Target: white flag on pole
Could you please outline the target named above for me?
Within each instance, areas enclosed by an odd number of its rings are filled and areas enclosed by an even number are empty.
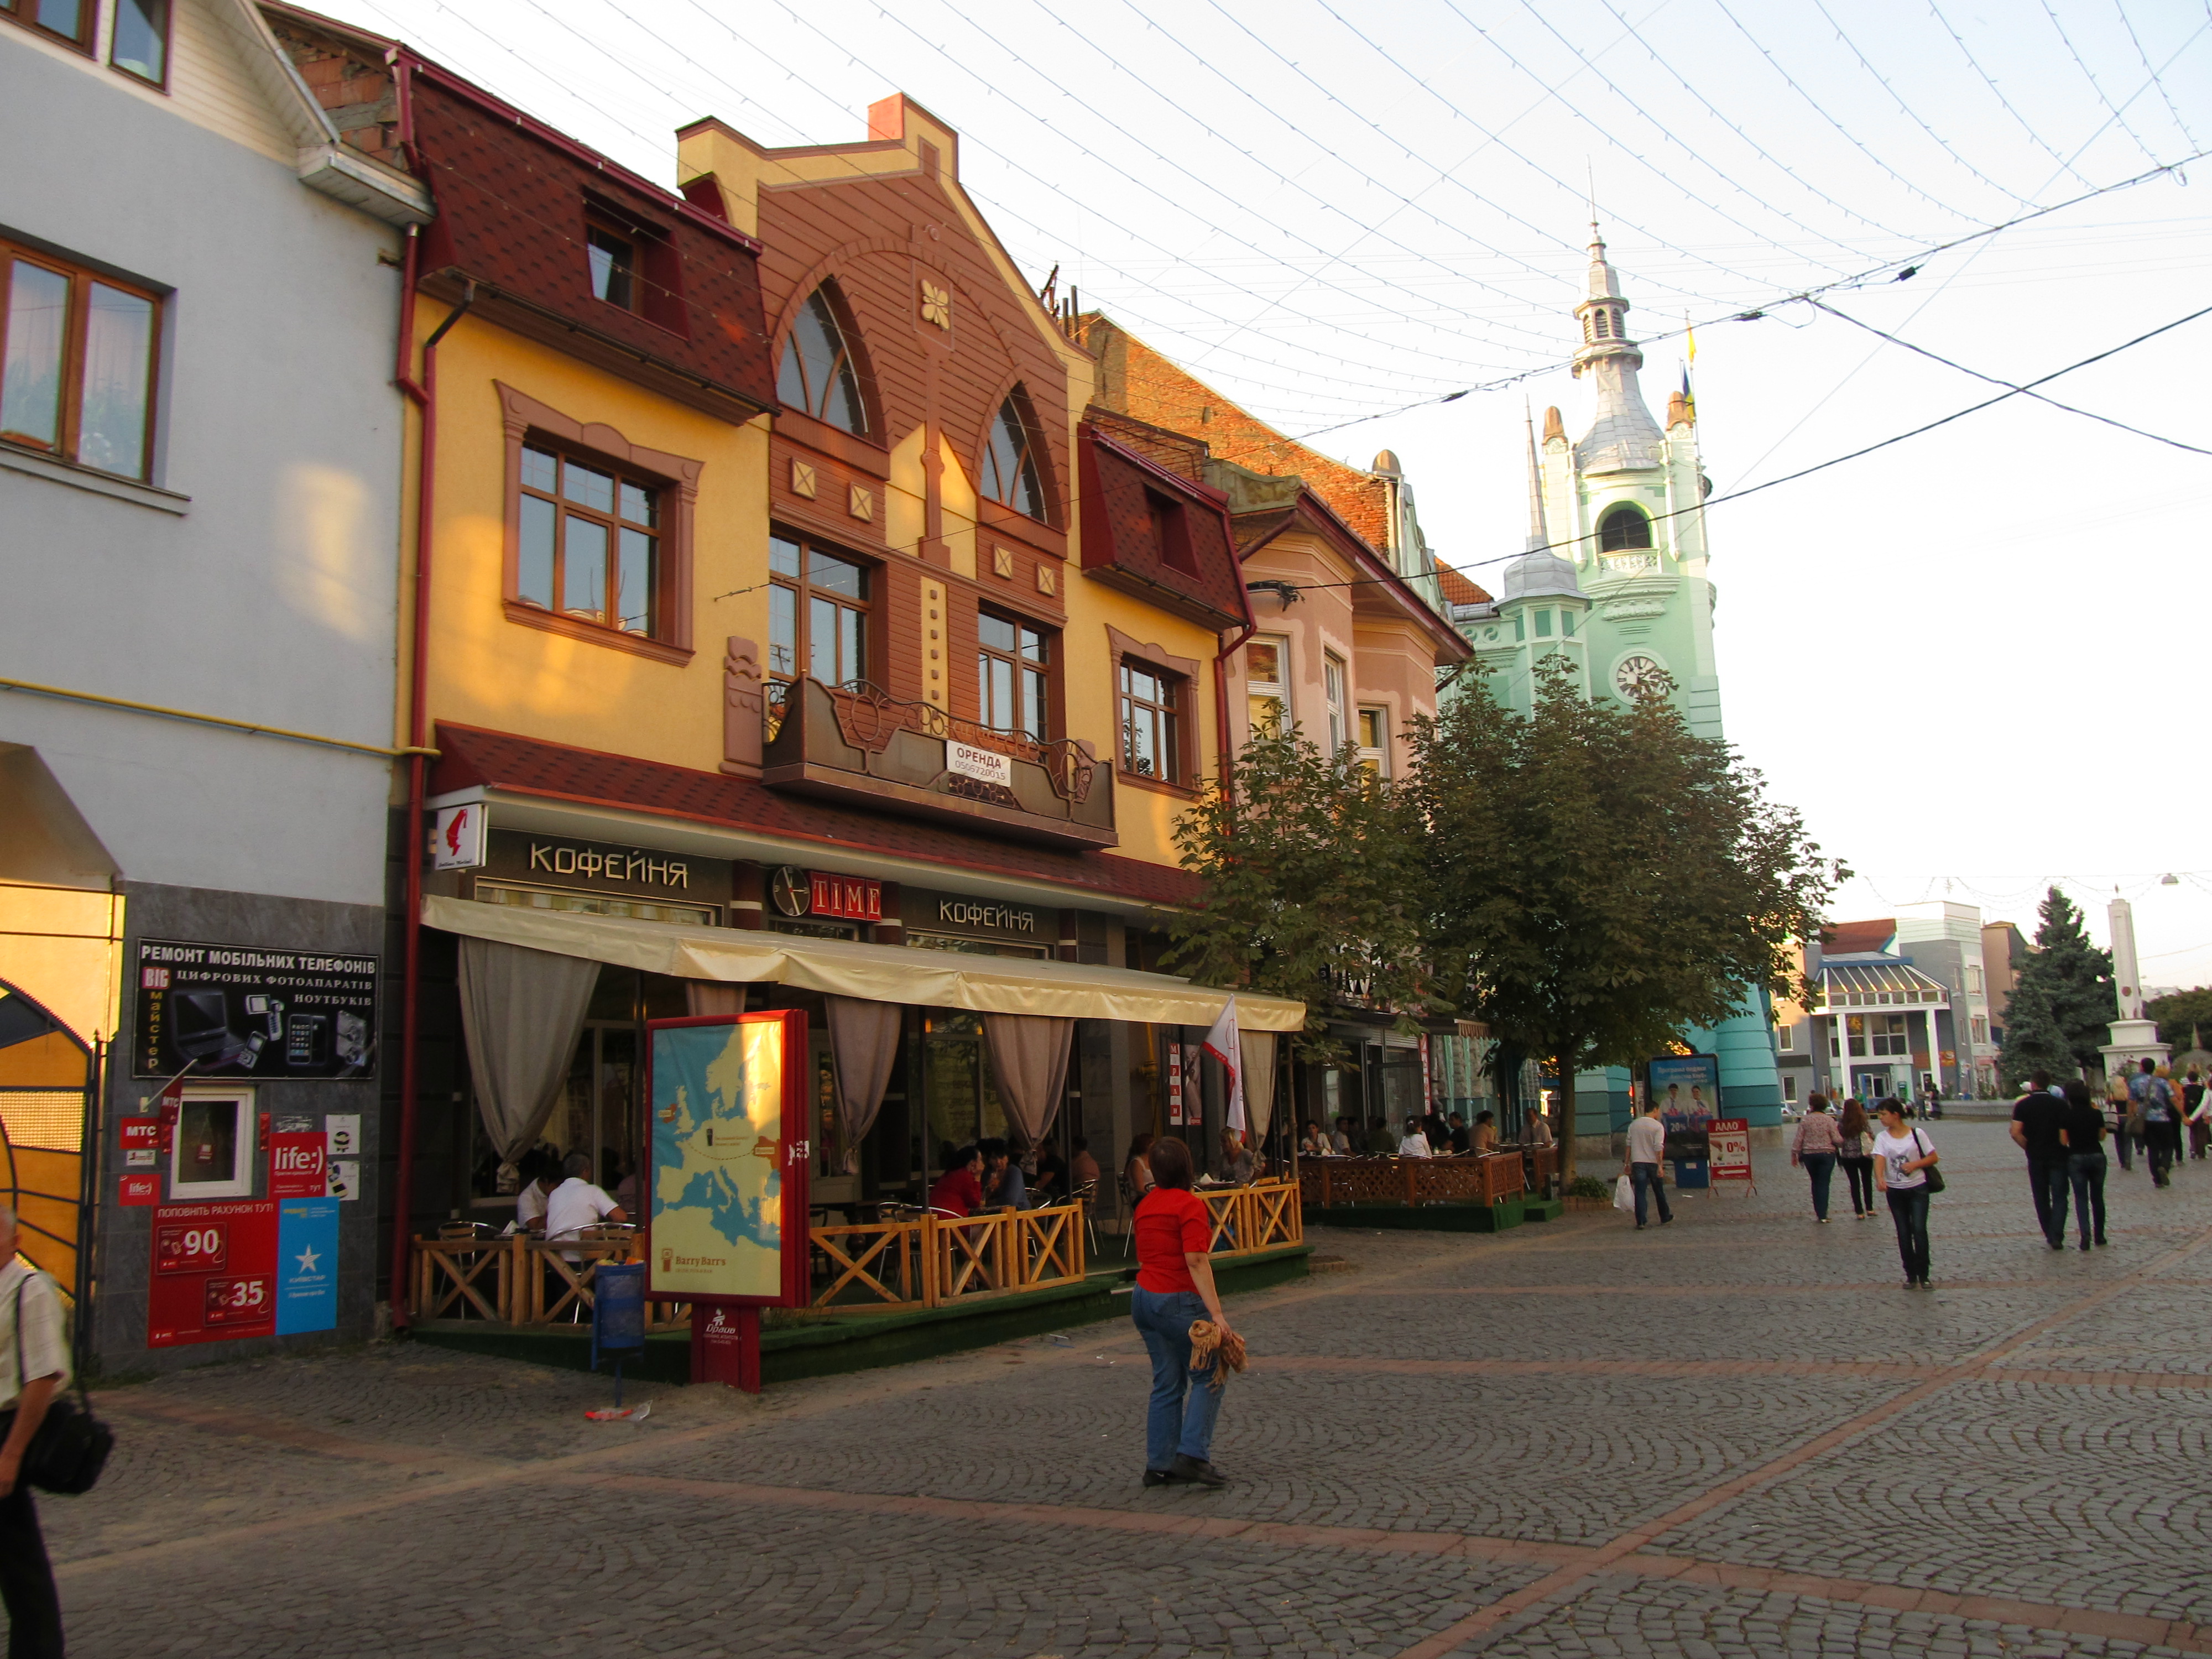
[[[1204,1048],[1225,1067],[1228,1076],[1229,1089],[1226,1124],[1241,1134],[1248,1129],[1243,1078],[1243,1065],[1236,1002],[1232,994],[1204,1040]]]

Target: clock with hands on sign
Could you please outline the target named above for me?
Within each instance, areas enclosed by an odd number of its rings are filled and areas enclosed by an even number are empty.
[[[1650,656],[1639,653],[1626,657],[1616,667],[1613,677],[1614,684],[1621,697],[1631,702],[1638,702],[1649,697],[1666,695],[1671,685],[1670,678],[1659,663]]]

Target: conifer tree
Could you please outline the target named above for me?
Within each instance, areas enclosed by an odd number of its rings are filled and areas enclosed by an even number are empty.
[[[2008,1007],[2001,1069],[2004,1087],[2015,1091],[2023,1089],[2032,1073],[2041,1069],[2055,1079],[2064,1079],[2077,1075],[2079,1065],[2054,1015],[2049,994],[2041,984],[2023,977],[2013,992]]]
[[[2005,1072],[2008,1079],[2035,1067],[2016,1068],[2010,1058],[2020,1022],[2023,991],[2040,997],[2069,1057],[2057,1065],[2038,1061],[2055,1075],[2072,1076],[2081,1069],[2101,1066],[2100,1047],[2111,1041],[2109,1027],[2119,1016],[2110,952],[2094,946],[2083,927],[2081,910],[2054,884],[2039,906],[2035,949],[2020,972],[2006,1016]]]

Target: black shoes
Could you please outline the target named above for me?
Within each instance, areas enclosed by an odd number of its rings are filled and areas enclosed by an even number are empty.
[[[1208,1462],[1178,1454],[1164,1477],[1168,1481],[1194,1483],[1210,1488],[1226,1487],[1229,1479]]]
[[[1169,1471],[1148,1468],[1144,1471],[1143,1484],[1145,1487],[1151,1488],[1170,1484],[1175,1477]]]

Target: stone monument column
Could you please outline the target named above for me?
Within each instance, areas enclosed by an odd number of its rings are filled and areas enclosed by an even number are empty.
[[[2110,1024],[2111,1043],[2101,1046],[2107,1075],[2137,1070],[2141,1060],[2150,1058],[2163,1066],[2170,1057],[2170,1045],[2158,1041],[2155,1022],[2143,1018],[2143,1003],[2130,904],[2117,895],[2107,906],[2119,1018]]]

